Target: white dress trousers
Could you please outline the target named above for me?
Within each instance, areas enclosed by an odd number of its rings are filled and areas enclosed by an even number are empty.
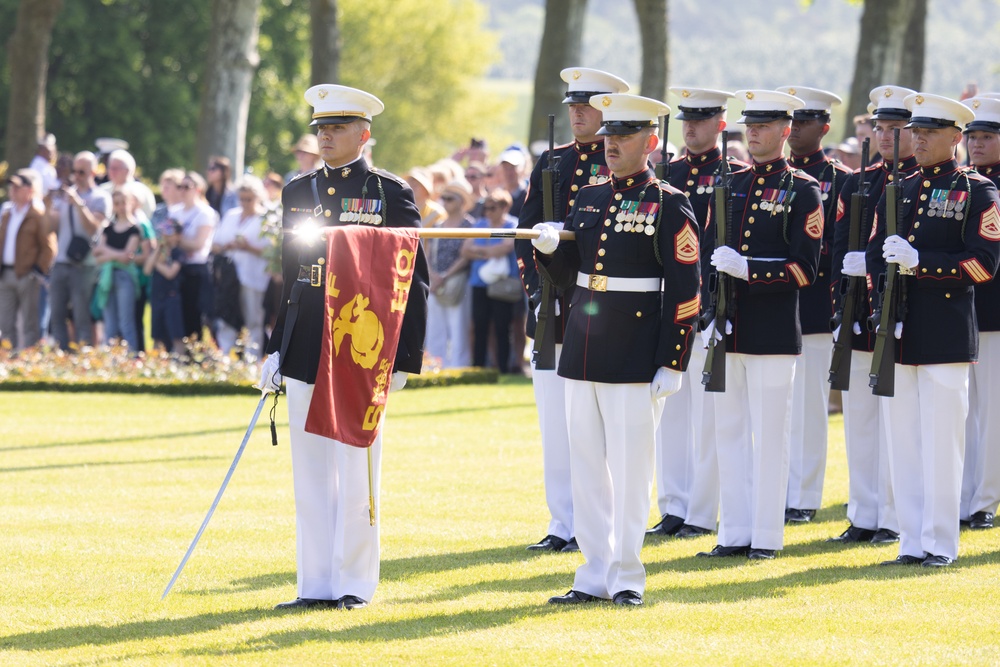
[[[335,600],[347,595],[357,596],[367,601],[372,601],[379,577],[379,498],[382,439],[381,431],[371,448],[376,509],[376,525],[371,527],[369,517],[368,450],[304,432],[304,427],[314,386],[285,377],[288,409],[296,515],[298,597],[328,600]]]
[[[830,333],[802,335],[802,354],[796,358],[791,429],[789,478],[786,505],[790,508],[815,510],[821,507],[822,494],[827,457],[828,429],[828,411],[830,388],[828,379],[833,347]]]
[[[923,557],[927,554],[958,558],[960,501],[965,443],[965,426],[968,410],[969,363],[919,365],[895,365],[895,396],[881,398],[885,412],[892,484],[900,530],[900,555]]]
[[[970,365],[969,412],[966,424],[966,447],[961,504],[961,518],[966,521],[974,513],[983,511],[995,514],[1000,502],[1000,414],[993,416],[992,410],[1000,410],[1000,332],[980,332],[978,363]]]
[[[585,563],[577,569],[573,589],[605,599],[627,589],[643,595],[645,587],[645,571],[640,558],[651,501],[653,474],[655,429],[662,411],[663,400],[652,400],[648,383],[615,384],[586,382],[566,379],[566,414],[570,443],[575,532]]]
[[[574,536],[574,525],[569,438],[566,415],[565,379],[557,375],[556,370],[543,370],[533,369],[532,380],[538,413],[542,447],[545,496],[550,515],[548,533],[568,541]],[[556,368],[561,354],[562,345],[555,345]]]
[[[748,546],[761,549],[780,550],[783,546],[784,515],[788,478],[792,398],[796,359],[795,355],[755,355],[728,353],[726,360],[726,391],[715,395],[717,448],[721,488],[721,516],[717,543],[722,546]]]
[[[873,353],[853,350],[850,372],[850,389],[843,393],[845,439],[849,478],[849,491],[847,517],[853,526],[868,530],[886,529],[898,533],[899,527],[896,515],[890,478],[888,448],[885,427],[885,420],[880,398],[872,394],[869,385],[869,377]]]
[[[715,441],[714,394],[705,391],[701,381],[707,351],[697,344],[693,349],[681,390],[665,399],[663,413],[656,434],[656,468],[657,502],[660,515],[669,514],[683,518],[687,524],[710,530],[716,530],[719,504],[719,476]]]

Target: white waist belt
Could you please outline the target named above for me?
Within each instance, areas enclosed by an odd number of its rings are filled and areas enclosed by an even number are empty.
[[[662,278],[635,278],[615,277],[578,273],[576,285],[594,291],[605,292],[609,291],[618,292],[661,292]]]

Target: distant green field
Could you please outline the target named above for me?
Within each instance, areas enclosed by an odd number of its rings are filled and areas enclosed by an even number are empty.
[[[846,548],[823,541],[845,528],[846,471],[840,417],[833,418],[825,503],[815,523],[786,530],[786,548],[774,562],[706,561],[693,555],[712,546],[715,538],[650,541],[643,553],[649,576],[645,607],[629,611],[605,604],[570,610],[546,604],[547,597],[568,591],[580,554],[531,554],[523,548],[544,535],[546,522],[537,424],[530,385],[522,379],[497,385],[406,390],[392,397],[385,437],[382,506],[382,579],[373,604],[365,610],[276,613],[272,605],[295,597],[294,511],[284,404],[279,407],[279,446],[273,449],[263,417],[202,542],[167,600],[160,602],[162,592],[211,503],[255,407],[253,397],[188,398],[97,394],[8,394],[0,428],[3,548],[0,552],[0,665],[604,665],[998,665],[996,613],[1000,596],[1000,532],[963,533],[960,561],[944,572],[874,566],[896,554],[895,546]]]

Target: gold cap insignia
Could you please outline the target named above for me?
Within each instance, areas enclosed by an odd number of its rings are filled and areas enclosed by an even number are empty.
[[[754,99],[754,93],[751,91],[747,91],[745,95],[746,99],[750,100]]]
[[[690,97],[691,93],[687,90],[683,90],[681,94],[682,94],[682,97],[686,98]]]
[[[327,95],[328,94],[326,90],[322,90],[318,91],[317,95],[320,99],[324,99]]]
[[[917,95],[914,100],[915,104],[919,105],[923,104],[924,100],[924,99],[921,95]]]
[[[341,174],[342,178],[347,178],[351,172],[351,168],[347,167],[349,168],[346,168],[342,169]]]
[[[793,96],[797,94],[795,89],[794,88],[790,88],[787,92],[789,93],[787,94],[793,95]]]
[[[893,90],[890,88],[886,88],[884,93],[884,97],[888,98],[893,96]]]
[[[981,103],[979,100],[975,100],[974,102],[973,100],[972,107],[973,109],[977,109],[980,107]]]
[[[581,73],[578,71],[574,71],[572,75],[573,80],[577,80],[581,77]]]
[[[602,100],[602,106],[607,107],[608,107],[612,104],[612,100],[609,96],[605,96]]]

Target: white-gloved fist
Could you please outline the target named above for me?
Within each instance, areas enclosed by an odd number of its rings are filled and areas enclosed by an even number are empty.
[[[389,389],[389,393],[397,391],[403,388],[407,382],[408,374],[402,371],[396,371],[392,373]]]
[[[856,321],[852,325],[852,330],[855,335],[860,335],[862,330],[860,324]],[[833,335],[834,341],[836,341],[838,337],[839,333],[841,327],[839,326],[834,330]]]
[[[682,386],[683,374],[677,371],[665,367],[661,367],[657,369],[650,387],[651,397],[655,400],[669,396],[678,392]]]
[[[275,352],[265,358],[261,368],[261,375],[258,384],[254,387],[261,390],[263,395],[280,392],[283,377],[280,371],[280,357],[279,353]]]
[[[901,339],[903,328],[903,322],[897,322],[895,326],[894,336],[897,340]]]
[[[711,259],[711,263],[717,270],[728,274],[736,278],[743,280],[748,280],[748,263],[746,258],[728,246],[723,246],[714,249]]]
[[[913,270],[919,263],[919,256],[918,252],[908,241],[897,235],[893,235],[886,238],[883,247],[883,257],[889,263],[895,263],[907,270]]]
[[[720,341],[722,340],[722,336],[718,331],[714,318],[710,323],[707,328],[700,332],[703,344],[705,348],[708,348],[713,339]],[[727,319],[725,327],[726,335],[732,334],[733,329],[732,322]]]
[[[846,253],[843,262],[842,271],[844,275],[855,277],[865,277],[867,273],[865,254],[863,251],[854,251]]]
[[[555,252],[559,242],[558,230],[552,225],[556,224],[543,222],[536,225],[532,228],[540,232],[538,237],[531,240],[532,244],[539,253],[546,255],[550,255]]]
[[[836,342],[838,338],[841,327],[839,324],[833,331],[832,335],[833,337],[834,342]]]

